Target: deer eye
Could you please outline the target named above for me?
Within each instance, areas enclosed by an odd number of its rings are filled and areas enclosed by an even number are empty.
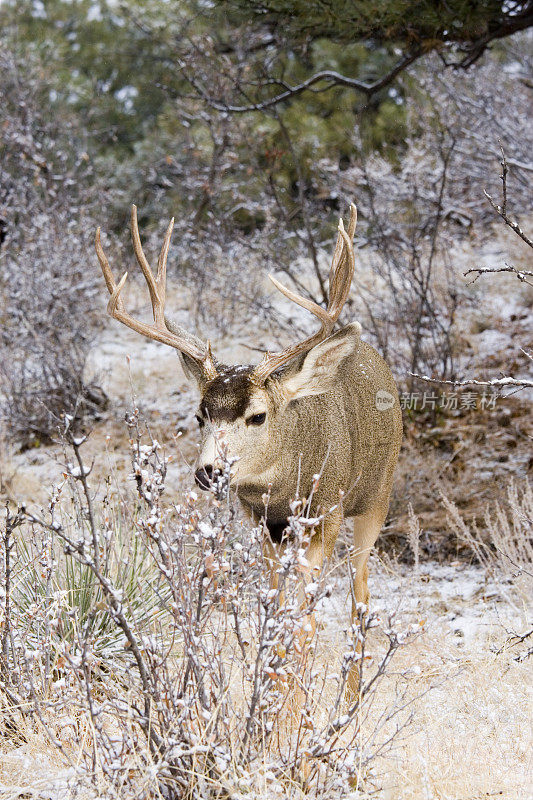
[[[205,421],[201,416],[197,415],[196,414],[196,419],[200,428],[203,428],[205,423]]]
[[[253,425],[257,426],[261,425],[265,422],[266,418],[266,413],[264,412],[253,415],[246,419],[246,425]]]

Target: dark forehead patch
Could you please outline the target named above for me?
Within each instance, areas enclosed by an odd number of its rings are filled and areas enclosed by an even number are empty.
[[[233,422],[244,414],[250,401],[252,388],[249,378],[253,368],[242,366],[224,368],[216,378],[207,383],[200,405],[200,413],[206,418],[219,421]]]

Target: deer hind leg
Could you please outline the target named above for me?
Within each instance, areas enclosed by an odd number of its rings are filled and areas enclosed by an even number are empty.
[[[368,586],[368,560],[370,552],[379,534],[386,517],[387,509],[375,509],[354,518],[354,551],[351,558],[353,582],[352,591],[352,624],[358,617],[357,604],[363,603],[368,609],[370,597]],[[353,702],[359,690],[359,665],[357,660],[352,666],[348,675],[346,693],[349,702]],[[357,643],[357,652],[361,652],[361,644]]]

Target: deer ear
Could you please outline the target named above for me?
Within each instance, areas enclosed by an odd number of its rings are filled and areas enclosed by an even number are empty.
[[[191,357],[179,351],[178,352],[181,364],[187,379],[192,382],[196,382],[201,393],[207,382],[205,374],[201,366]],[[187,331],[165,314],[165,324],[170,332],[185,339],[192,338]]]
[[[206,379],[205,374],[200,365],[193,359],[189,356],[180,352],[179,353],[180,361],[186,377],[190,382],[196,382],[200,392],[202,393],[207,382]]]
[[[290,371],[285,379],[282,379],[282,387],[289,401],[303,397],[322,394],[333,388],[338,379],[338,373],[347,358],[356,354],[360,343],[361,326],[358,322],[348,325],[311,349],[307,354],[296,371]]]

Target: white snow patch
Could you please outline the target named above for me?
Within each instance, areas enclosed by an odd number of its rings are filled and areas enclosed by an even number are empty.
[[[371,596],[370,609],[384,619],[393,614],[399,627],[423,621],[426,628],[438,627],[439,631],[452,634],[466,644],[471,644],[479,637],[486,636],[488,627],[501,624],[501,614],[507,615],[510,609],[499,586],[487,578],[484,570],[457,562],[444,565],[429,563],[421,565],[418,575],[407,565],[397,567],[393,574],[371,559],[369,585]],[[348,576],[337,575],[330,580],[335,584],[331,595],[319,601],[317,616],[326,634],[348,629],[351,603]]]

